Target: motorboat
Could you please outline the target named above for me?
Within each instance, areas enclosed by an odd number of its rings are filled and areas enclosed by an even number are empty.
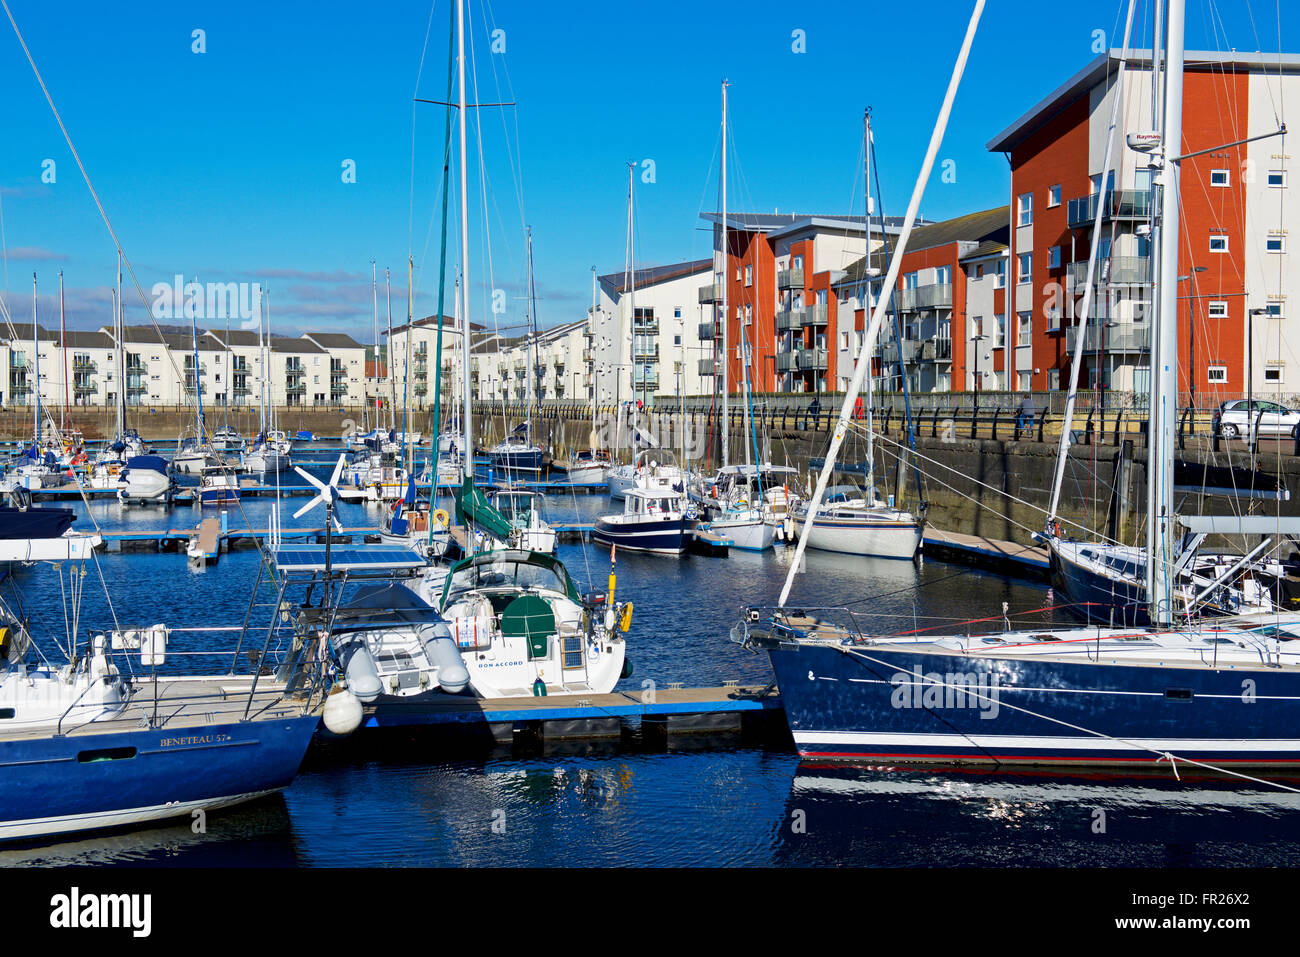
[[[601,544],[616,546],[622,550],[669,555],[680,557],[686,553],[694,537],[696,515],[684,492],[660,489],[630,488],[625,492],[623,513],[598,517],[593,530],[593,540]]]
[[[118,500],[124,504],[139,503],[161,503],[170,498],[173,488],[173,481],[167,470],[166,460],[157,455],[139,455],[127,459],[126,464],[120,475],[120,485],[118,491]]]
[[[608,475],[610,497],[615,500],[621,500],[629,489],[636,488],[654,491],[683,492],[689,487],[689,476],[679,465],[675,455],[671,450],[657,448],[640,451],[630,464],[617,466],[610,469]]]

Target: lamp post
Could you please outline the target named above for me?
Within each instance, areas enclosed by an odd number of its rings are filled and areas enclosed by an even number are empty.
[[[991,338],[989,335],[981,333],[970,338],[975,345],[974,359],[975,361],[975,406],[978,410],[979,404],[979,395],[982,390],[982,381],[983,373],[981,366],[980,343]]]
[[[1195,308],[1198,297],[1196,282],[1196,274],[1206,271],[1206,266],[1194,266],[1189,274],[1177,277],[1178,283],[1187,280],[1191,280],[1191,289],[1189,297],[1189,335],[1188,339],[1189,347],[1188,373],[1189,387],[1189,406],[1194,412],[1196,408],[1195,365]]]
[[[1251,418],[1249,439],[1253,450],[1257,422],[1258,422],[1253,403],[1253,320],[1256,315],[1266,316],[1270,311],[1266,308],[1248,309],[1247,348],[1247,366],[1246,370],[1247,390],[1247,406]]]

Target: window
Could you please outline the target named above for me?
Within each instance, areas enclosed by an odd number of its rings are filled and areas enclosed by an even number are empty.
[[[1287,175],[1285,170],[1269,170],[1267,173],[1267,186],[1271,188],[1285,188],[1287,184]]]
[[[1050,369],[1048,372],[1048,389],[1054,391],[1060,389],[1060,373],[1059,369]]]
[[[1059,206],[1061,202],[1061,186],[1058,184],[1049,187],[1048,204],[1049,208]]]
[[[1226,319],[1228,316],[1228,305],[1226,301],[1212,301],[1208,303],[1208,317],[1212,319]]]
[[[1266,252],[1272,254],[1280,254],[1285,253],[1285,235],[1272,234],[1266,237]]]
[[[1017,344],[1020,346],[1028,346],[1032,344],[1032,321],[1030,312],[1020,312],[1018,315],[1018,333]]]
[[[1284,365],[1278,363],[1267,365],[1264,371],[1264,382],[1271,384],[1280,384],[1284,381],[1283,376]]]
[[[682,315],[682,311],[681,307],[675,307],[674,312],[674,318],[681,319]]]
[[[1227,367],[1222,365],[1207,367],[1207,382],[1222,384],[1228,382]]]
[[[1230,174],[1228,169],[1215,169],[1211,170],[1210,179],[1211,186],[1218,187],[1230,187]]]
[[[744,268],[744,280],[747,287],[753,285],[752,274],[752,264],[746,264]]]
[[[1018,382],[1018,390],[1026,392],[1032,390],[1032,373],[1028,371],[1022,371],[1017,374]]]
[[[1218,253],[1227,253],[1229,250],[1229,237],[1225,234],[1212,234],[1209,239],[1209,248],[1211,252]]]
[[[996,264],[996,275],[995,288],[1004,288],[1006,280],[1006,260],[998,260]]]
[[[796,270],[801,270],[803,267],[803,255],[794,255],[792,258],[792,268]]]
[[[1270,298],[1265,306],[1268,318],[1274,318],[1279,319],[1284,318],[1284,300],[1280,298]]]
[[[1026,284],[1032,282],[1032,253],[1022,253],[1018,255],[1018,284]]]
[[[752,304],[747,303],[744,307],[744,320],[746,325],[752,325]]]
[[[1018,226],[1027,226],[1032,224],[1033,202],[1032,193],[1021,194],[1018,198]]]
[[[840,335],[841,341],[840,347],[842,351],[849,349],[848,333],[843,331]]]
[[[682,335],[678,334],[674,336],[674,345],[680,346],[682,343]]]
[[[1054,246],[1049,248],[1049,260],[1048,265],[1049,269],[1059,269],[1061,265],[1061,246]]]
[[[945,266],[936,267],[936,273],[935,282],[940,285],[946,285],[951,284],[951,266]]]
[[[917,288],[919,283],[919,273],[914,271],[904,275],[904,288],[905,290]]]

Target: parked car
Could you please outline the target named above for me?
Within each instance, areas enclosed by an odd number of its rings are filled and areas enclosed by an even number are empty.
[[[1300,411],[1292,410],[1273,402],[1258,400],[1249,401],[1241,399],[1222,403],[1215,414],[1214,423],[1217,432],[1222,438],[1232,439],[1241,436],[1249,436],[1257,426],[1259,436],[1270,435],[1295,436],[1300,426]]]

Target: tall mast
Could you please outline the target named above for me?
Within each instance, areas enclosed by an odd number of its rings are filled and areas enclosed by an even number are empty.
[[[38,317],[37,292],[37,274],[33,272],[33,330],[34,380],[33,387],[35,396],[34,411],[34,440],[39,451],[41,437],[40,414],[40,379],[39,356]]]
[[[409,440],[408,410],[410,401],[410,374],[411,348],[413,336],[413,257],[408,255],[408,310],[404,343],[405,351],[403,376],[402,463],[410,473],[412,463],[407,464],[408,449],[413,456]]]
[[[205,428],[202,401],[202,385],[200,373],[199,356],[197,344],[196,317],[192,314],[192,342],[196,399],[198,436],[201,444],[205,436]]]
[[[1149,617],[1154,626],[1172,625],[1174,613],[1170,571],[1174,557],[1173,474],[1174,431],[1177,414],[1177,272],[1178,266],[1180,174],[1179,156],[1182,146],[1182,132],[1185,0],[1166,0],[1165,68],[1161,86],[1164,94],[1162,139],[1157,161],[1160,167],[1155,179],[1159,201],[1159,216],[1154,230],[1157,266],[1153,287],[1153,303],[1157,304],[1152,334],[1152,369],[1149,417],[1152,448],[1148,461],[1148,532],[1147,553]]]
[[[721,157],[721,188],[722,224],[721,228],[722,262],[722,311],[721,330],[722,352],[721,372],[722,380],[722,464],[725,468],[729,463],[729,397],[728,366],[729,358],[728,325],[728,281],[729,277],[728,264],[727,193],[727,90],[729,83],[725,78],[722,82]]]
[[[634,227],[634,176],[636,163],[629,163],[628,218],[629,288],[632,337],[632,366],[634,374],[636,366],[637,330],[635,299],[635,250]],[[645,378],[643,370],[641,391],[644,402]],[[633,374],[631,392],[636,395],[636,387]]]
[[[589,437],[589,445],[593,452],[593,459],[596,446],[596,414],[597,397],[594,376],[594,348],[588,348],[587,353],[588,357],[586,362],[588,375],[592,376],[591,395],[591,431]],[[594,344],[594,335],[595,319],[598,306],[597,277],[596,266],[592,266],[592,306],[588,326],[589,336],[587,342]]]
[[[865,320],[871,316],[873,311],[873,294],[872,290],[870,221],[871,213],[871,167],[873,143],[870,107],[864,111],[864,143],[865,177],[864,209],[866,258],[864,262],[863,288],[864,316],[864,337],[865,333]],[[866,478],[867,506],[874,504],[874,446],[872,405],[873,401],[874,371],[870,366],[874,360],[874,356],[867,356],[869,366],[865,375],[866,409]]]
[[[395,428],[395,410],[396,388],[393,348],[393,334],[391,312],[391,285],[389,268],[386,266],[387,338],[387,370],[390,386],[389,425],[390,429]]]
[[[60,337],[64,376],[64,402],[60,417],[60,429],[66,428],[66,417],[69,400],[69,378],[66,333],[66,323],[63,278],[63,271],[59,270]]]
[[[126,408],[126,369],[124,319],[121,295],[122,273],[122,256],[119,248],[118,254],[117,285],[114,303],[114,319],[117,345],[116,358],[118,377],[118,399],[117,403],[118,417],[118,438],[125,434]]]
[[[269,320],[269,288],[263,293],[263,298],[266,305],[264,312],[266,322],[259,322],[258,329],[258,340],[260,372],[260,431],[263,442],[267,437],[268,425],[267,421],[268,383],[270,373],[269,364],[269,356],[266,345],[269,331],[267,327]]]
[[[527,308],[528,318],[526,326],[527,332],[526,362],[528,363],[528,390],[527,413],[528,441],[532,443],[532,423],[534,400],[534,391],[537,386],[534,378],[535,370],[536,323],[535,310],[535,302],[533,296],[533,263],[531,227],[527,227]]]
[[[375,371],[379,370],[378,333],[377,274],[375,260],[372,259],[372,291],[373,313],[373,333],[374,351]],[[377,406],[374,410],[374,428],[379,428],[379,419]],[[371,427],[367,421],[363,421],[363,426],[369,431]],[[377,388],[376,401],[378,400],[379,394]],[[370,403],[366,403],[369,410]]]
[[[464,37],[464,0],[457,0],[458,97],[459,101],[458,124],[460,163],[459,175],[460,189],[461,275],[460,293],[463,298],[461,313],[462,337],[466,357],[470,353],[469,271],[468,190],[467,170],[465,46]],[[471,414],[471,399],[466,374],[464,393],[464,417],[463,422],[467,475],[472,480],[474,461],[473,453],[474,447]],[[472,555],[474,551],[474,535],[466,534],[467,551]]]

